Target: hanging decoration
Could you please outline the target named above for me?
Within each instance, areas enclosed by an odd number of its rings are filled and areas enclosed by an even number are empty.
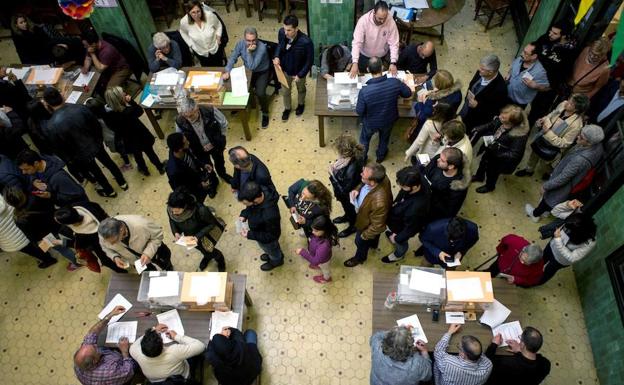
[[[577,14],[574,20],[574,24],[577,25],[580,23],[587,14],[590,9],[595,1],[596,0],[581,0],[579,6]]]
[[[77,20],[81,20],[89,17],[94,10],[95,0],[58,0],[59,5],[63,13],[72,18]]]

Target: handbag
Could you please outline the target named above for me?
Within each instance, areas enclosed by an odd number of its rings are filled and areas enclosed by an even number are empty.
[[[207,234],[203,236],[200,240],[202,246],[206,251],[211,252],[215,249],[216,244],[221,237],[224,231],[225,226],[225,222],[219,217],[215,217],[217,224],[210,229]]]
[[[531,147],[534,153],[544,160],[551,161],[555,159],[560,152],[560,148],[556,147],[551,144],[545,139],[543,135],[540,135],[531,143]]]

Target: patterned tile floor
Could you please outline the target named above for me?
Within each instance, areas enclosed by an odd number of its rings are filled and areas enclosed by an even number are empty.
[[[255,303],[248,313],[246,326],[258,330],[260,349],[264,357],[263,383],[277,385],[351,385],[368,383],[370,356],[372,273],[376,271],[398,272],[398,266],[385,266],[378,260],[391,249],[387,242],[380,243],[381,251],[373,251],[365,265],[347,271],[341,264],[354,253],[353,237],[344,240],[334,254],[332,284],[321,286],[311,280],[311,272],[293,250],[304,245],[304,240],[292,231],[284,211],[282,222],[283,233],[281,242],[286,255],[286,265],[270,273],[260,272],[259,250],[256,245],[237,236],[230,225],[218,247],[226,254],[228,270],[248,275],[248,289]],[[0,364],[4,369],[2,384],[77,384],[72,369],[72,355],[101,308],[110,273],[95,274],[83,268],[70,274],[62,262],[44,271],[37,269],[32,259],[20,253],[1,253],[0,258]],[[284,192],[299,177],[316,178],[328,183],[325,166],[335,158],[330,142],[343,131],[357,134],[354,119],[333,119],[326,125],[327,147],[317,148],[317,121],[312,112],[314,85],[309,79],[307,110],[301,118],[294,117],[286,124],[278,120],[283,106],[280,97],[271,103],[271,126],[261,131],[256,116],[252,117],[253,141],[245,142],[238,118],[232,117],[227,146],[243,145],[266,162],[280,191]],[[546,338],[542,352],[554,363],[546,384],[598,384],[572,270],[566,268],[544,287],[523,291],[522,311],[525,322],[540,329]],[[461,214],[480,224],[481,240],[465,258],[466,267],[475,267],[490,256],[501,236],[513,232],[537,240],[537,226],[528,220],[523,213],[523,202],[536,202],[538,181],[505,176],[501,178],[495,192],[485,195],[476,194],[472,186]],[[481,25],[472,21],[472,3],[448,24],[445,45],[437,48],[440,67],[448,69],[466,84],[484,53],[496,52],[500,55],[505,71],[517,48],[511,20],[485,34]],[[96,199],[111,213],[138,213],[149,216],[167,227],[165,202],[170,189],[164,176],[141,177],[135,170],[126,174],[131,188],[114,199]],[[239,38],[245,25],[256,24],[262,38],[274,39],[277,25],[271,16],[261,22],[245,17],[242,10],[228,14],[220,10],[229,28],[232,43]],[[216,207],[220,215],[232,225],[241,207],[222,184],[218,195],[210,204]],[[405,122],[394,128],[389,159],[384,162],[394,182],[394,173],[401,167],[405,145],[400,137]],[[187,253],[174,246],[174,265],[182,270],[193,271],[201,258],[196,252]],[[1,63],[10,63],[16,60],[13,48],[5,41],[0,42]],[[161,124],[166,132],[172,132],[172,117],[166,114]],[[156,142],[157,153],[165,160],[167,152],[164,141]],[[418,260],[408,256],[406,264],[418,264]],[[171,245],[173,236],[167,232],[165,241]],[[206,383],[214,384],[212,377]]]

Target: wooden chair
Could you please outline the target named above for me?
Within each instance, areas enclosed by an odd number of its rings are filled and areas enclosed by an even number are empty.
[[[164,19],[167,27],[169,27],[173,21],[176,14],[178,2],[170,0],[148,0],[147,3],[149,9],[154,19]]]
[[[474,19],[475,20],[480,16],[487,16],[487,22],[484,31],[488,30],[495,14],[497,14],[500,16],[500,20],[499,27],[502,26],[509,11],[511,3],[511,0],[476,0],[476,7]]]
[[[215,6],[220,5],[225,6],[227,13],[230,13],[230,5],[233,4],[234,6],[235,11],[238,11],[238,7],[236,1],[237,0],[207,0],[203,2],[209,6]]]
[[[282,20],[282,13],[281,0],[254,0],[254,4],[257,4],[258,13],[258,17],[259,21],[263,21],[263,15],[266,10],[269,6],[270,2],[275,5],[277,21],[280,24]]]

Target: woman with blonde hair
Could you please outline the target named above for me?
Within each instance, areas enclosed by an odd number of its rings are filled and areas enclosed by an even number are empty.
[[[361,182],[360,174],[365,164],[365,159],[364,148],[352,135],[342,134],[335,140],[334,147],[338,154],[338,159],[328,167],[329,178],[333,188],[334,195],[343,207],[344,215],[332,219],[335,224],[347,223],[350,225],[340,233],[345,236],[355,232],[355,227],[356,213],[353,204],[351,204],[349,195]]]
[[[453,114],[456,114],[457,110],[462,102],[461,83],[454,79],[453,75],[448,70],[438,70],[434,76],[424,85],[424,89],[418,91],[417,95],[418,101],[414,105],[415,113],[419,121],[417,131],[419,132],[424,123],[433,115],[433,107],[438,103],[444,103],[449,105]]]
[[[476,189],[477,193],[486,193],[494,190],[498,177],[502,174],[512,174],[523,157],[529,131],[529,127],[527,115],[522,108],[516,105],[507,105],[501,111],[498,117],[489,123],[475,128],[475,132],[483,136],[487,135],[492,137],[484,140],[484,144],[478,152],[483,154],[479,167],[472,181],[486,182],[486,184]]]
[[[40,65],[53,63],[51,52],[49,49],[50,41],[50,37],[45,31],[42,26],[34,24],[26,15],[18,13],[13,16],[11,20],[11,24],[12,36],[16,50],[22,64],[36,64]]]
[[[607,37],[601,37],[584,48],[577,58],[572,69],[571,77],[568,81],[568,85],[573,93],[584,94],[591,99],[609,80],[610,69],[607,55],[611,47]]]
[[[132,99],[130,95],[126,94],[121,87],[117,86],[108,88],[105,93],[105,98],[107,103],[106,108],[107,112],[104,119],[107,125],[122,141],[125,152],[133,155],[138,169],[140,173],[146,176],[150,175],[142,153],[145,153],[153,165],[154,165],[161,175],[165,173],[164,166],[157,155],[154,151],[153,147],[155,140],[153,136],[139,118],[144,112],[142,108]]]

